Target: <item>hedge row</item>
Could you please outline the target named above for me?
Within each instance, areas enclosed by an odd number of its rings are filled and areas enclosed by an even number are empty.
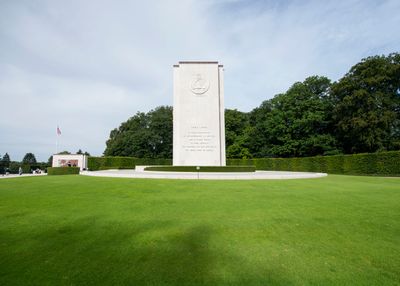
[[[136,165],[172,165],[172,159],[156,159],[148,158],[122,157],[108,157],[88,157],[88,169],[92,171],[112,169],[134,169]]]
[[[321,172],[335,174],[362,175],[373,175],[400,176],[400,151],[385,152],[362,154],[325,156],[294,158],[270,158],[248,159],[227,159],[227,166],[255,166],[257,170],[295,171]],[[172,165],[172,159],[146,159],[130,157],[88,157],[88,166],[89,170],[120,169],[134,169],[136,165]]]
[[[80,170],[80,168],[78,167],[48,167],[47,170],[47,174],[50,175],[66,175],[79,174]]]
[[[152,167],[147,167],[143,170],[148,171],[156,171],[177,172],[255,172],[255,167],[253,166],[201,166],[198,170],[196,166],[150,166]]]
[[[255,165],[257,170],[295,171],[321,172],[335,174],[362,175],[400,176],[400,151],[391,151],[389,152],[385,152],[362,154],[346,155],[324,156],[297,158],[271,158],[249,159],[231,159],[227,160],[227,165]]]

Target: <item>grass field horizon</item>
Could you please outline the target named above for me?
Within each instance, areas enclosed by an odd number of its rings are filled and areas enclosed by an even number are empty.
[[[330,175],[324,178],[292,180],[234,181],[172,180],[105,178],[70,175],[17,178],[0,180],[0,285],[400,285],[400,178],[365,177]]]

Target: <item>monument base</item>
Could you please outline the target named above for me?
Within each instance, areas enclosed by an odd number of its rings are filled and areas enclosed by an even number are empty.
[[[166,172],[144,171],[140,171],[126,169],[122,170],[114,170],[92,171],[84,171],[79,174],[89,176],[108,177],[131,178],[163,179],[183,179],[200,180],[198,179],[207,180],[248,180],[289,179],[318,178],[327,176],[326,173],[295,172],[273,171],[240,172],[235,173],[231,172]]]
[[[229,173],[245,172],[249,173],[257,171],[256,170],[255,166],[147,166],[142,170],[147,171],[170,172],[217,172],[224,173],[222,172]]]

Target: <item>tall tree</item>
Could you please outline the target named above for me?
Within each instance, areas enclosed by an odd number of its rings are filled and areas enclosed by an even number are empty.
[[[337,152],[335,139],[332,134],[332,126],[330,125],[332,113],[333,103],[329,96],[330,80],[325,77],[314,76],[308,78],[303,82],[296,82],[286,93],[277,95],[272,99],[264,102],[257,108],[252,111],[250,117],[250,125],[252,126],[249,130],[250,150],[255,157],[278,157],[308,156],[328,154]]]
[[[10,157],[8,153],[4,153],[6,154],[3,156],[2,160],[1,160],[4,167],[9,167],[10,162],[10,160],[11,162]]]
[[[26,153],[26,154],[23,159],[22,162],[23,164],[27,164],[29,165],[38,163],[37,162],[35,156],[33,153]]]
[[[332,95],[335,101],[334,118],[337,129],[337,138],[346,153],[374,152],[378,150],[391,150],[400,148],[400,54],[396,53],[388,56],[375,56],[364,59],[359,63],[352,67],[349,72],[332,87]]]
[[[106,148],[103,155],[110,156],[132,156],[140,158],[172,158],[172,107],[168,106],[161,106],[147,113],[138,112],[138,113],[127,121],[121,124],[120,127],[111,131],[110,136],[106,143]]]
[[[248,143],[246,130],[250,127],[249,120],[249,113],[241,112],[237,110],[225,109],[225,126],[226,154],[227,158],[250,158],[251,156],[250,152],[248,148],[247,143]]]

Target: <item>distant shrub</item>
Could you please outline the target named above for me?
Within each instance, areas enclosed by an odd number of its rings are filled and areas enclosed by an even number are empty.
[[[48,175],[68,175],[79,174],[80,170],[80,168],[78,167],[48,167],[47,170]]]
[[[88,169],[92,171],[112,169],[134,169],[138,165],[172,165],[172,159],[167,159],[145,158],[123,157],[104,156],[106,157],[88,157]]]

